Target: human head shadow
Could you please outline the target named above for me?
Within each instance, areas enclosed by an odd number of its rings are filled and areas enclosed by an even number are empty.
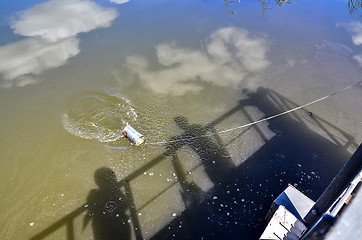
[[[130,239],[131,235],[131,227],[129,222],[130,216],[129,210],[130,204],[129,198],[127,199],[125,190],[118,183],[116,175],[110,168],[103,167],[96,170],[94,176],[95,183],[97,184],[98,188],[91,190],[87,198],[88,212],[87,212],[83,222],[83,229],[87,226],[90,221],[92,221],[94,239],[98,240],[109,239]]]

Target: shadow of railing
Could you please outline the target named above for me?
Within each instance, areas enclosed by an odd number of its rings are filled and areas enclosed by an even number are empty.
[[[133,237],[137,239],[144,239],[141,224],[138,217],[138,213],[170,189],[178,185],[185,205],[185,214],[196,209],[192,208],[204,202],[210,203],[211,193],[223,191],[222,187],[226,182],[235,181],[235,185],[241,183],[246,190],[247,184],[251,178],[259,176],[257,172],[262,166],[256,165],[258,161],[269,166],[273,165],[273,171],[278,171],[274,169],[275,164],[281,164],[279,158],[272,157],[274,162],[261,160],[260,159],[273,150],[280,147],[284,144],[293,144],[295,140],[302,149],[303,145],[297,137],[304,134],[313,134],[312,138],[307,138],[316,144],[323,142],[323,146],[336,147],[344,154],[335,157],[347,156],[347,149],[351,152],[358,147],[352,136],[327,121],[304,109],[267,121],[269,129],[274,132],[276,137],[282,130],[284,141],[270,139],[262,128],[257,124],[241,129],[237,135],[230,139],[224,139],[220,137],[215,127],[237,113],[241,115],[250,122],[257,121],[252,113],[248,112],[247,107],[255,107],[267,117],[290,109],[299,105],[270,89],[259,88],[256,92],[246,92],[247,98],[240,100],[239,104],[211,122],[203,126],[194,124],[189,124],[187,119],[181,116],[175,119],[175,123],[182,129],[183,133],[168,140],[165,151],[123,179],[117,182],[117,187],[123,189],[128,202],[129,215],[133,226]],[[165,160],[170,160],[177,176],[178,181],[173,182],[153,196],[143,204],[136,209],[134,194],[130,183],[149,170]],[[232,159],[226,148],[252,129],[264,142],[264,146],[260,146],[242,165],[238,166],[232,163]],[[207,193],[194,183],[188,181],[178,151],[185,147],[196,153],[201,160],[188,171],[203,168],[214,185],[213,189],[209,189]],[[45,238],[61,228],[65,228],[67,239],[76,239],[76,234],[74,230],[75,218],[87,212],[89,203],[85,203],[47,228],[30,238],[32,240]],[[157,233],[154,237],[162,239],[161,235],[168,236],[164,229]],[[270,182],[268,191],[275,189],[274,193],[279,191]],[[242,183],[240,177],[249,179]],[[328,176],[334,176],[334,169]],[[245,171],[254,172],[254,176]],[[286,142],[292,139],[291,143]],[[262,150],[264,155],[260,155]],[[192,230],[194,235],[196,230]],[[256,169],[251,171],[252,167]]]
[[[324,119],[313,113],[305,109],[301,109],[305,117],[303,117],[295,112],[290,112],[291,116],[295,118],[298,122],[313,130],[319,129],[318,133],[331,141],[340,147],[347,149],[351,148],[350,151],[352,153],[357,149],[359,145],[354,141],[354,137],[344,131],[338,127],[330,123]],[[299,105],[276,92],[268,89],[267,94],[271,101],[278,106],[281,110],[286,111],[294,108],[299,107]]]

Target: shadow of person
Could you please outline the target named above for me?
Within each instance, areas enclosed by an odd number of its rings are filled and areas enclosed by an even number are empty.
[[[97,169],[94,175],[94,179],[99,188],[91,190],[87,198],[88,210],[83,222],[83,230],[89,223],[91,219],[92,221],[94,239],[98,240],[113,239],[130,239],[130,225],[128,221],[130,217],[127,213],[129,206],[128,200],[119,185],[115,173],[109,168],[104,167]]]
[[[243,93],[249,98],[239,101],[240,106],[244,107],[247,106],[254,106],[256,107],[268,117],[281,113],[282,109],[275,104],[271,98],[270,100],[271,94],[271,90],[261,87],[260,87],[255,91],[251,91],[247,89],[243,89]],[[295,123],[294,119],[291,116],[292,112],[291,114],[287,114],[280,116],[277,118],[268,120],[268,126],[270,130],[275,131],[279,130],[280,127],[285,128],[290,127],[292,128],[287,130],[292,130],[296,127],[290,123]]]
[[[223,147],[221,142],[212,125],[208,125],[204,126],[196,124],[190,124],[185,116],[176,116],[174,119],[176,125],[183,130],[183,133],[168,140],[166,147],[171,154],[175,154],[178,149],[184,146],[191,148],[199,156],[203,166],[211,181],[215,184],[220,182],[235,167],[227,151]]]

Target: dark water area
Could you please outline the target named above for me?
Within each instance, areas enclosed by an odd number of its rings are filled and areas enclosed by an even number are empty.
[[[188,206],[182,214],[151,239],[258,239],[267,225],[266,216],[273,201],[289,184],[293,185],[314,201],[320,196],[329,183],[344,165],[341,159],[348,160],[351,155],[344,146],[337,146],[294,119],[288,116],[269,121],[269,128],[278,133],[270,139],[241,165],[227,171],[221,171],[225,174],[220,181],[214,181],[215,186],[208,194],[207,199],[198,205],[199,198],[206,198],[193,190],[188,192],[195,201],[191,203],[185,202]],[[267,100],[265,95],[266,89],[259,89],[250,99],[240,101],[241,105],[252,104],[268,111],[267,115],[277,114],[278,110]],[[205,168],[213,168],[212,165]],[[312,114],[309,118],[314,118]]]

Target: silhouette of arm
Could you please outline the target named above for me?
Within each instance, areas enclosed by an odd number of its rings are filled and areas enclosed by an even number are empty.
[[[83,221],[83,231],[86,228],[89,223],[91,219],[93,214],[94,214],[94,205],[95,199],[97,192],[97,190],[93,189],[89,194],[87,198],[88,210],[85,215]]]

